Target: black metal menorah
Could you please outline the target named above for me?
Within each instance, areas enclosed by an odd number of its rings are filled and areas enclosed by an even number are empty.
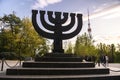
[[[53,39],[54,41],[54,45],[53,43],[54,47],[53,52],[56,53],[56,52],[60,53],[64,53],[64,49],[62,47],[62,40],[69,39],[77,35],[80,31],[82,27],[82,14],[80,14],[70,13],[70,14],[65,12],[61,13],[62,12],[54,12],[54,17],[53,15],[53,11],[46,11],[48,12],[44,11],[40,11],[40,19],[41,23],[44,27],[46,29],[50,31],[53,31],[53,33],[48,32],[40,28],[38,24],[37,23],[37,18],[38,10],[32,10],[32,22],[35,29],[39,34],[40,35],[44,37],[49,39]],[[70,30],[74,26],[77,21],[77,26],[75,30],[69,33],[63,33]],[[49,22],[51,22],[53,25],[48,24],[46,20],[45,19],[45,13],[47,13]],[[68,18],[69,15],[71,20],[71,21],[68,25],[64,26],[62,25],[67,22]]]

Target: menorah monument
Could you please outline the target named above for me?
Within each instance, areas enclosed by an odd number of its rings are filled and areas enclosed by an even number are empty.
[[[62,40],[70,39],[71,38],[75,36],[81,31],[82,27],[82,14],[70,13],[71,14],[64,12],[63,13],[61,12],[45,11],[41,11],[41,10],[39,11],[40,15],[40,21],[43,26],[46,30],[44,30],[39,26],[37,22],[37,18],[38,10],[32,10],[32,22],[35,29],[38,33],[40,35],[44,37],[49,39],[53,39],[54,41],[53,45],[54,45],[53,53],[64,53],[64,49],[62,47]],[[70,30],[74,27],[75,24],[77,24],[76,29],[73,31],[69,33],[64,33]],[[48,18],[46,21],[46,18],[45,14],[49,15],[47,17]],[[70,20],[69,24],[65,25],[65,23],[66,23]],[[52,24],[49,24],[50,22]],[[69,17],[70,15],[70,19]],[[48,22],[49,20],[49,23]],[[47,30],[49,31],[46,31]]]
[[[103,67],[99,68],[96,67],[94,62],[82,62],[83,60],[84,59],[80,56],[79,56],[72,54],[58,54],[60,53],[64,53],[64,51],[62,47],[62,40],[69,39],[77,35],[80,31],[82,27],[82,14],[68,13],[54,12],[54,13],[51,11],[40,11],[40,17],[41,18],[37,18],[38,11],[37,10],[33,10],[32,13],[32,22],[35,29],[39,34],[40,35],[46,38],[53,39],[54,41],[54,45],[53,54],[47,54],[47,53],[42,56],[35,57],[35,62],[33,61],[24,61],[20,67],[13,67],[6,70],[6,75],[4,75],[5,73],[4,71],[2,75],[0,75],[0,80],[120,80],[120,75],[114,72],[113,71],[111,75],[109,68],[105,67],[104,69]],[[42,27],[40,27],[39,21],[42,23],[40,24],[44,26]],[[48,17],[44,14],[48,13]],[[77,27],[72,27],[75,25]],[[72,29],[72,31],[68,31]],[[66,24],[67,21],[67,26]],[[44,27],[45,29],[42,28]],[[41,19],[39,20],[37,19]],[[70,19],[70,23],[69,21]]]

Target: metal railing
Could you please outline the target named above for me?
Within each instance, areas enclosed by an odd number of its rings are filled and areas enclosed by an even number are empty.
[[[1,71],[5,70],[4,69],[4,65],[5,65],[10,68],[14,68],[14,67],[18,66],[18,63],[20,67],[21,65],[21,61],[19,60],[15,63],[16,64],[11,66],[7,61],[6,59],[5,61],[4,57],[1,61]]]

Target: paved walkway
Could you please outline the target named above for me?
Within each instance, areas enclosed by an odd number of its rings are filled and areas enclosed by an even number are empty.
[[[113,74],[120,75],[120,63],[109,63],[107,67],[105,67],[110,69],[110,74]],[[101,67],[100,68],[105,66],[102,65],[98,66],[98,64],[96,64],[96,68],[97,68]]]

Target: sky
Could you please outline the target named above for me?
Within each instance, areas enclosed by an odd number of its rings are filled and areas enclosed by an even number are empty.
[[[120,44],[120,0],[0,0],[0,17],[4,16],[2,15],[13,13],[11,12],[15,11],[15,14],[21,18],[27,17],[31,18],[32,12],[31,12],[33,9],[38,10],[55,11],[67,12],[71,13],[79,13],[83,14],[83,26],[81,31],[79,35],[83,34],[83,33],[87,32],[88,26],[87,15],[87,11],[89,8],[90,22],[90,26],[92,30],[92,36],[95,41],[96,44],[102,42],[102,43],[111,44]],[[72,40],[76,39],[74,38],[70,40]],[[73,42],[75,41],[71,41]]]

